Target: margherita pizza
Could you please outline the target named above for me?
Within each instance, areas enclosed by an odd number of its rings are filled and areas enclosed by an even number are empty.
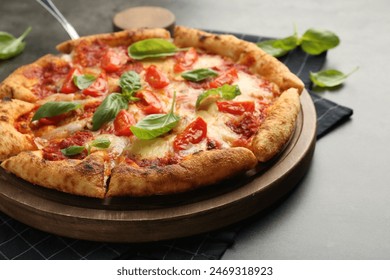
[[[300,108],[299,96],[304,84],[281,63],[253,44],[229,35],[218,35],[178,26],[172,39],[167,31],[160,29],[141,29],[89,36],[62,43],[56,47],[62,54],[45,56],[14,71],[0,86],[0,133],[2,137],[0,148],[1,167],[33,184],[76,195],[100,198],[115,196],[145,196],[177,193],[216,183],[252,169],[258,164],[270,160],[279,153],[292,135]]]

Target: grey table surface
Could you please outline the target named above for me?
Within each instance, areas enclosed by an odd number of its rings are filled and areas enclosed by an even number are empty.
[[[69,0],[53,0],[81,35],[113,31],[111,21],[114,14],[128,7],[150,5],[168,8],[176,15],[176,23],[192,27],[275,37],[283,37],[292,34],[295,23],[299,34],[310,28],[330,29],[340,36],[342,44],[328,53],[325,69],[333,68],[347,72],[359,66],[358,71],[349,77],[344,86],[333,91],[319,92],[321,96],[354,109],[352,119],[318,141],[314,157],[308,173],[287,200],[242,230],[233,246],[224,254],[223,259],[370,259],[390,259],[390,167],[390,94],[387,90],[390,70],[390,56],[388,48],[390,44],[390,3],[386,0],[331,0],[325,1],[291,0],[239,0],[190,1],[186,0],[147,0],[143,1],[107,0],[83,1]],[[0,79],[9,74],[9,69],[34,60],[44,54],[55,52],[54,45],[68,39],[67,35],[45,10],[36,8],[36,1],[0,0],[0,30],[21,34],[29,24],[34,28],[30,35],[40,40],[41,44],[30,44],[22,55],[10,61],[0,64]]]

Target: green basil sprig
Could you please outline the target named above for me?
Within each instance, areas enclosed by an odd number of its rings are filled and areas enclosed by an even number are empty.
[[[28,27],[20,37],[16,38],[12,35],[6,32],[0,32],[0,59],[4,60],[7,59],[11,58],[19,54],[24,50],[26,42],[22,42],[31,30],[31,27]]]
[[[87,146],[88,156],[91,152],[91,148],[94,147],[100,149],[107,149],[111,145],[111,141],[108,139],[103,138],[99,138],[90,142]]]
[[[276,40],[268,40],[260,42],[257,43],[258,46],[266,52],[271,55],[275,57],[280,57],[288,53],[290,51],[276,46],[278,40],[274,39]]]
[[[141,60],[147,58],[156,58],[160,57],[173,56],[176,52],[180,50],[174,44],[167,40],[159,38],[154,38],[150,39],[147,39],[140,41],[134,43],[128,47],[128,53],[130,57],[137,60]]]
[[[112,142],[108,139],[103,138],[100,138],[96,139],[90,142],[89,146],[94,147],[101,149],[105,149],[109,147],[111,143]]]
[[[207,90],[199,95],[196,101],[195,107],[198,108],[203,100],[210,96],[216,96],[219,98],[227,100],[231,100],[235,98],[237,96],[241,94],[241,92],[238,86],[239,85],[230,85],[226,84],[222,86],[217,88]]]
[[[120,86],[122,89],[122,93],[113,93],[107,96],[99,106],[96,110],[92,118],[92,130],[97,130],[104,124],[112,120],[116,117],[120,110],[124,109],[128,109],[128,103],[132,101],[136,101],[139,99],[134,96],[135,92],[141,88],[141,84],[139,75],[133,71],[129,71],[122,74],[120,78]]]
[[[330,31],[326,30],[313,29],[309,29],[300,37],[299,37],[296,30],[294,30],[294,34],[290,36],[280,39],[267,40],[257,43],[258,46],[271,55],[278,57],[282,56],[299,46],[301,46],[302,50],[311,55],[316,55],[320,54],[325,51],[335,47],[340,43],[339,37],[334,33]]]
[[[94,131],[99,129],[103,124],[112,120],[116,117],[120,110],[128,108],[128,104],[129,100],[126,96],[119,93],[112,93],[106,97],[96,110],[92,118],[92,130]]]
[[[210,77],[214,77],[218,76],[218,72],[208,68],[200,68],[198,69],[192,70],[183,72],[181,75],[184,79],[195,82],[199,82],[204,80]]]
[[[340,43],[339,37],[331,31],[314,29],[308,29],[303,35],[301,39],[301,48],[307,53],[312,55],[316,55],[320,54],[325,51],[335,47]]]
[[[152,114],[147,116],[141,120],[135,125],[130,127],[131,130],[136,137],[143,140],[148,140],[153,139],[168,132],[172,129],[179,123],[180,117],[174,114],[174,111],[176,95],[175,93],[172,102],[171,108],[168,114]]]
[[[51,101],[53,102],[48,102],[39,107],[38,109],[35,113],[32,119],[32,121],[38,120],[45,117],[52,117],[56,116],[81,108],[82,104],[75,102],[57,102]]]
[[[286,54],[290,51],[296,48],[299,44],[300,43],[298,35],[296,30],[294,30],[294,34],[285,38],[281,39],[278,39],[268,40],[257,43],[258,46],[268,53],[276,57],[278,57],[282,56]]]
[[[353,73],[359,69],[355,68],[354,70],[347,74],[345,74],[342,72],[334,69],[330,69],[317,72],[310,72],[310,78],[311,80],[316,86],[321,87],[335,87],[340,85]]]
[[[122,90],[122,94],[126,95],[130,101],[135,101],[139,100],[139,99],[133,96],[135,92],[139,90],[141,87],[141,83],[139,75],[134,71],[129,71],[122,74],[119,81],[119,84]]]
[[[91,148],[94,147],[101,149],[105,149],[109,147],[111,143],[110,140],[104,138],[100,138],[92,141],[85,146],[80,146],[76,145],[70,146],[66,148],[60,150],[64,156],[72,156],[77,155],[81,153],[86,149],[87,149],[89,155],[91,151]]]
[[[85,74],[83,75],[76,75],[73,77],[73,81],[76,86],[81,90],[83,90],[87,88],[97,79],[94,75],[89,74]]]
[[[66,148],[60,150],[63,155],[68,156],[73,156],[82,153],[85,149],[85,147],[84,146],[80,146],[74,145],[75,146],[70,146]]]

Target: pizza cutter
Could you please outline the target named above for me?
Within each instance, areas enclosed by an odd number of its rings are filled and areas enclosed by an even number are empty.
[[[35,0],[40,4],[56,18],[63,27],[70,37],[72,39],[77,39],[80,37],[76,30],[75,29],[67,20],[54,4],[51,0]]]

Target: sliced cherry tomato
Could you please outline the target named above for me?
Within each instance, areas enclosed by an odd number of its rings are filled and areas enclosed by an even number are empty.
[[[101,96],[107,93],[108,89],[108,84],[106,75],[104,71],[103,71],[93,83],[87,88],[82,91],[83,94],[95,97]]]
[[[198,117],[186,127],[183,132],[176,136],[173,145],[175,151],[178,151],[187,149],[189,144],[196,144],[202,141],[207,135],[207,123],[200,117]]]
[[[195,48],[190,48],[188,51],[184,52],[179,52],[175,57],[174,73],[179,73],[189,69],[198,59],[198,54]]]
[[[107,50],[107,52],[102,56],[101,66],[105,71],[110,72],[115,72],[121,69],[127,62],[129,57],[128,56],[125,50],[120,48],[111,48]]]
[[[68,114],[62,114],[60,115],[51,117],[47,117],[39,119],[38,124],[38,126],[54,125],[58,123],[62,120],[65,119]]]
[[[82,74],[80,69],[76,67],[71,69],[66,77],[62,86],[60,90],[60,92],[65,93],[73,93],[79,90],[73,81],[73,77],[76,75],[80,75]]]
[[[136,97],[141,98],[140,102],[136,103],[140,106],[144,113],[149,114],[154,114],[163,113],[163,107],[161,102],[155,94],[154,94],[150,91],[144,90],[146,91],[143,91],[137,92]]]
[[[254,102],[252,101],[218,101],[217,104],[218,109],[220,112],[229,113],[235,115],[242,115],[246,112],[254,112],[255,106]]]
[[[231,68],[222,73],[217,77],[211,81],[209,83],[209,87],[212,88],[217,88],[225,84],[232,84],[238,77],[237,71],[236,68],[232,67]]]
[[[165,87],[169,84],[169,80],[165,75],[165,74],[158,70],[155,65],[150,65],[146,70],[145,79],[148,83],[149,85],[155,89],[161,89]]]
[[[114,121],[114,123],[115,135],[120,136],[131,136],[132,134],[130,127],[136,123],[134,116],[123,109],[119,112]]]

